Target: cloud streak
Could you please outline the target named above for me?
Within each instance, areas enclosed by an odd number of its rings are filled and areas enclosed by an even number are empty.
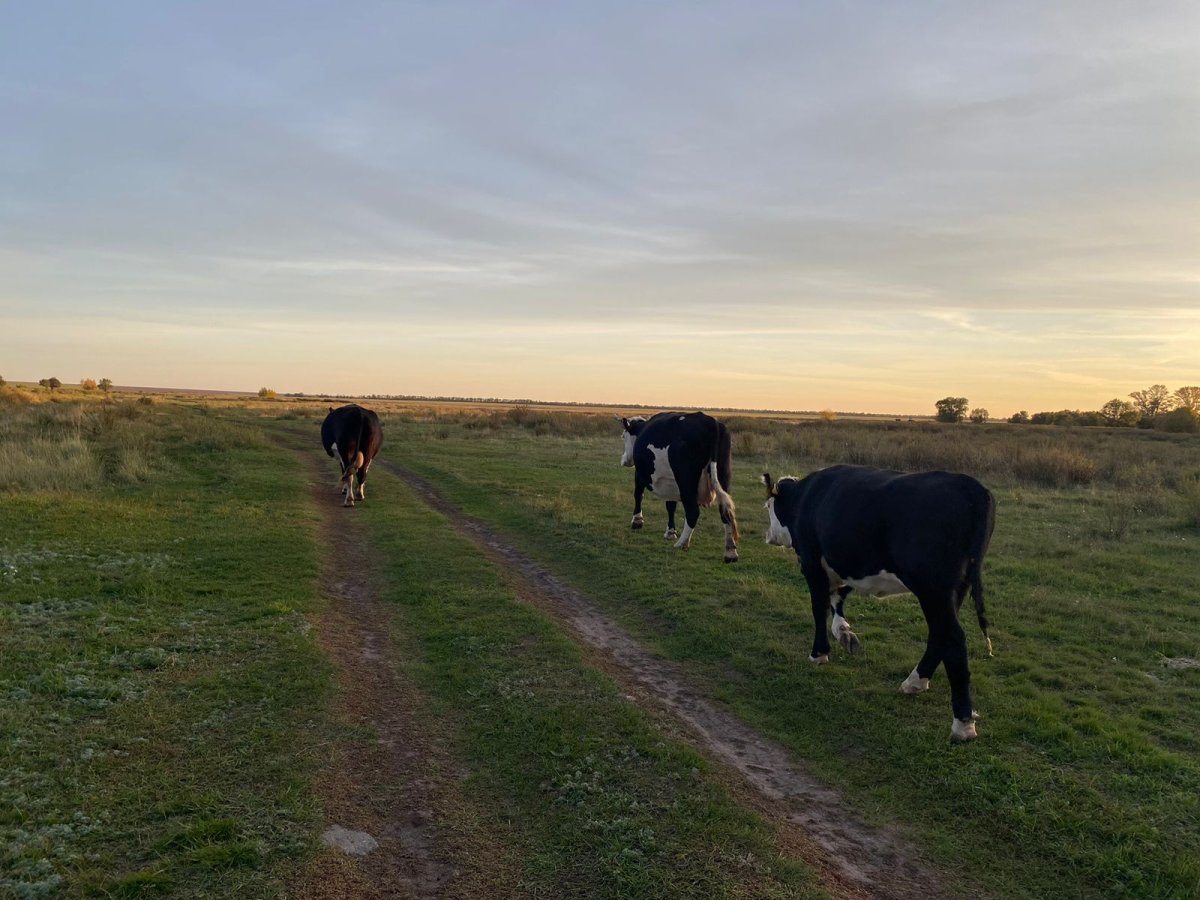
[[[0,349],[13,376],[77,366],[86,331],[59,325],[65,316],[146,336],[170,323],[174,355],[223,359],[222,369],[187,369],[191,385],[291,388],[444,393],[464,377],[527,395],[643,400],[647,368],[679,378],[676,402],[914,410],[947,393],[968,393],[989,405],[1094,405],[1147,380],[1196,381],[1186,344],[1199,336],[1200,181],[1200,8],[1189,2],[923,5],[833,4],[362,4],[353,16],[319,5],[215,3],[183,8],[136,2],[105,9],[40,4],[8,9],[0,33],[0,180],[0,323],[36,328],[46,339],[33,349],[6,326]],[[122,366],[137,367],[142,381],[177,383],[186,372],[133,341],[87,358],[120,381]],[[351,374],[322,360],[352,355],[365,332],[386,337],[407,356]],[[252,342],[266,323],[278,323],[268,355]],[[1024,375],[1057,372],[1052,389]]]

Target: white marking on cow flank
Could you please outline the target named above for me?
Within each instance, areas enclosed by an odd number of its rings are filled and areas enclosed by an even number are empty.
[[[670,464],[668,453],[669,446],[658,448],[650,444],[648,448],[654,456],[654,465],[651,475],[650,489],[659,499],[679,501],[683,499]]]
[[[856,592],[870,596],[889,596],[899,594],[908,593],[909,589],[900,580],[896,575],[881,568],[878,574],[865,576],[859,578],[845,577],[839,574],[831,567],[826,559],[822,556],[821,563],[829,579],[831,588],[835,589],[843,585],[848,585]]]

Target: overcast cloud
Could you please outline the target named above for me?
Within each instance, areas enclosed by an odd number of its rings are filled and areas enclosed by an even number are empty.
[[[491,395],[690,404],[922,412],[950,392],[994,410],[1096,405],[1150,383],[1196,384],[1200,371],[1200,4],[1180,3],[347,3],[49,3],[8,5],[0,14],[0,373],[10,378],[109,376],[119,383],[225,388]]]

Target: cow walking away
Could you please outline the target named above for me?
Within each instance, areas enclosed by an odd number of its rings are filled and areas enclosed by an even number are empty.
[[[918,598],[929,629],[925,653],[899,689],[906,694],[923,693],[939,664],[944,664],[951,689],[953,741],[965,741],[977,738],[976,715],[972,703],[965,634],[958,620],[959,610],[969,588],[990,657],[992,650],[985,610],[981,569],[995,523],[995,500],[990,492],[970,476],[945,472],[910,474],[859,466],[840,465],[820,470],[800,479],[788,477],[776,481],[765,472],[768,519],[767,544],[794,548],[809,589],[816,632],[809,661],[828,663],[830,647],[825,622],[832,605],[834,636],[850,654],[862,647],[844,615],[844,600],[852,591],[878,596],[910,592]]]
[[[717,502],[726,534],[724,561],[730,563],[738,561],[737,542],[740,538],[733,499],[730,495],[731,473],[731,440],[725,425],[702,412],[686,413],[662,412],[648,419],[642,417],[622,418],[624,448],[621,464],[635,469],[634,492],[635,507],[631,527],[636,530],[643,527],[642,498],[647,487],[657,497],[666,502],[668,525],[663,537],[676,540],[674,548],[688,550],[702,508]],[[682,533],[676,533],[675,514],[678,503],[683,504],[685,521]]]
[[[380,420],[375,412],[355,404],[350,404],[335,409],[331,407],[321,426],[322,443],[327,454],[337,459],[341,472],[339,484],[344,497],[343,506],[353,506],[356,499],[365,501],[365,480],[371,464],[382,444],[383,436]]]

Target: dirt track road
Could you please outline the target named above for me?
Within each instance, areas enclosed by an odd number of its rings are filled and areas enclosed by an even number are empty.
[[[553,575],[480,520],[471,517],[440,494],[431,483],[405,467],[381,458],[376,463],[405,481],[425,502],[463,529],[504,574],[523,599],[550,614],[591,651],[609,673],[620,679],[637,699],[655,706],[660,718],[664,710],[684,725],[683,734],[698,751],[735,773],[745,789],[734,791],[787,832],[788,844],[825,873],[828,887],[835,894],[894,898],[941,897],[939,874],[894,831],[870,826],[854,815],[837,792],[815,781],[782,746],[763,737],[724,708],[691,688],[677,666],[657,658],[603,613],[588,598]]]

